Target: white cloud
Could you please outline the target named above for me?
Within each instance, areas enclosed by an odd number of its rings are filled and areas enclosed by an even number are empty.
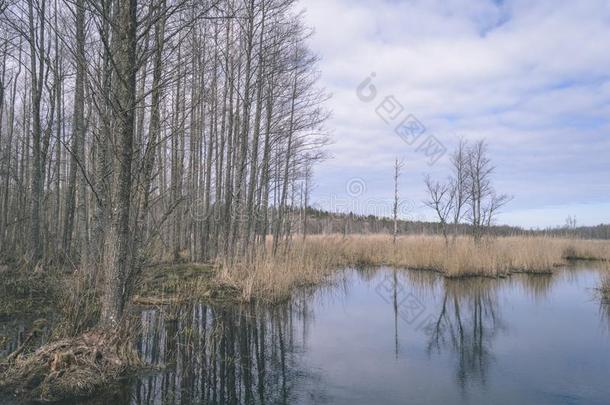
[[[470,138],[487,137],[497,165],[497,184],[515,196],[514,209],[540,209],[552,205],[582,206],[583,202],[608,202],[610,161],[606,157],[610,152],[610,53],[607,48],[610,38],[610,2],[599,0],[543,0],[534,2],[523,0],[421,0],[417,1],[307,0],[298,4],[307,9],[306,22],[316,30],[310,45],[322,58],[321,65],[323,85],[335,95],[328,105],[335,111],[328,127],[333,128],[334,140],[331,151],[335,158],[319,167],[317,196],[333,192],[332,188],[354,176],[372,179],[371,191],[389,194],[391,189],[391,167],[394,156],[403,154],[409,161],[405,175],[409,177],[402,194],[422,198],[421,176],[424,171],[443,171],[442,161],[431,170],[422,155],[404,143],[375,113],[375,105],[360,102],[354,90],[371,71],[376,73],[375,83],[381,96],[392,94],[449,147],[460,133]],[[599,212],[597,222],[610,221],[610,213]],[[557,210],[548,210],[552,220],[561,223]],[[510,213],[510,206],[502,219],[515,223]]]

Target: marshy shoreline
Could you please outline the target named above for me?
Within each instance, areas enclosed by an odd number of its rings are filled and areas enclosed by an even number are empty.
[[[414,270],[433,271],[450,278],[471,277],[502,277],[515,273],[550,274],[556,268],[575,260],[606,261],[610,260],[610,241],[540,237],[511,237],[485,238],[479,241],[463,236],[446,240],[439,236],[401,236],[394,244],[390,235],[329,235],[325,236],[310,236],[305,240],[295,240],[287,254],[281,256],[257,258],[252,266],[242,269],[238,265],[231,268],[221,268],[214,274],[218,284],[230,286],[241,293],[238,299],[245,301],[256,299],[271,302],[289,297],[292,290],[301,286],[321,284],[337,269],[352,266],[385,266]]]
[[[448,278],[483,277],[488,278],[505,277],[514,273],[549,274],[556,268],[577,260],[609,261],[610,257],[610,241],[539,237],[513,237],[485,238],[479,241],[460,236],[446,240],[439,236],[402,236],[394,243],[390,235],[314,235],[289,241],[291,247],[276,256],[257,254],[251,264],[187,263],[158,264],[145,268],[131,303],[133,307],[149,307],[170,306],[195,301],[230,306],[254,302],[272,305],[288,300],[296,290],[332,282],[333,276],[346,267],[363,267],[386,266],[395,268],[435,272]],[[9,361],[0,359],[0,386],[6,392],[18,392],[22,398],[49,400],[88,396],[97,393],[105,384],[124,377],[144,367],[128,348],[133,331],[122,331],[120,336],[109,336],[87,328],[88,322],[73,317],[94,319],[99,310],[95,291],[86,291],[80,274],[52,271],[33,273],[24,270],[6,269],[2,282],[5,294],[0,303],[7,318],[11,318],[9,303],[21,302],[19,316],[30,311],[33,317],[45,317],[51,309],[80,327],[76,345],[60,338],[72,335],[65,330],[65,320],[60,320],[50,336],[63,343],[52,347],[24,347],[15,355],[9,355]],[[50,385],[57,384],[58,375],[73,375],[77,379],[88,376],[90,383],[84,390],[68,384],[63,392],[49,390]],[[600,288],[604,297],[610,296],[610,277],[606,276]],[[99,349],[85,349],[84,341]],[[80,307],[78,315],[66,308]],[[44,384],[33,384],[34,376]],[[98,356],[101,362],[89,360]],[[41,307],[46,308],[47,313],[40,312]],[[26,291],[32,286],[38,290]],[[74,293],[67,297],[66,291]]]

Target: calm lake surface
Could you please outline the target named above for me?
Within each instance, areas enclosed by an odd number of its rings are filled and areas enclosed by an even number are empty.
[[[143,311],[139,349],[147,362],[164,367],[162,371],[151,372],[127,383],[112,398],[99,398],[90,403],[144,404],[420,404],[610,404],[610,334],[608,309],[601,304],[595,292],[601,274],[590,265],[558,270],[553,276],[514,275],[505,279],[480,279],[447,280],[433,273],[389,269],[345,270],[335,285],[302,294],[289,303],[275,307],[255,306],[223,308],[197,305]]]

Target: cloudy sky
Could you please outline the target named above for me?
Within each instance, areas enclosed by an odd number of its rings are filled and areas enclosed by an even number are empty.
[[[532,227],[562,225],[568,215],[576,216],[580,225],[610,221],[610,1],[601,0],[305,0],[299,4],[306,12],[305,22],[316,30],[310,45],[320,57],[321,84],[333,95],[328,105],[334,114],[326,126],[332,134],[331,159],[316,167],[313,200],[325,208],[389,214],[392,195],[392,166],[396,155],[406,159],[400,192],[405,201],[403,216],[418,219],[434,219],[423,207],[423,177],[427,172],[442,179],[447,175],[448,156],[441,157],[433,166],[421,147],[428,139],[436,139],[450,151],[460,136],[469,139],[487,138],[496,171],[494,177],[497,190],[513,195],[514,199],[499,217],[497,222]],[[410,145],[394,132],[396,127],[408,115],[415,116],[426,131]],[[359,93],[358,87],[373,74],[371,85],[376,90],[374,100],[369,86]]]

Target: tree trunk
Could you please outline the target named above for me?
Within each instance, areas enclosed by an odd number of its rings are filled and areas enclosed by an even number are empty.
[[[105,290],[102,302],[102,311],[101,324],[106,327],[115,327],[121,322],[125,306],[132,292],[125,288],[130,271],[129,264],[133,262],[129,258],[131,243],[129,228],[131,211],[130,207],[131,199],[132,172],[131,167],[133,148],[136,90],[136,69],[135,64],[136,50],[137,0],[118,0],[116,18],[113,24],[116,47],[113,51],[117,79],[114,84],[114,113],[116,117],[116,124],[114,128],[114,134],[117,144],[118,172],[115,179],[117,189],[116,196],[113,200],[113,220],[111,232],[112,237],[108,251],[105,252],[107,266],[106,271]]]
[[[43,15],[38,18],[39,34],[36,33],[36,25],[34,19],[34,13],[33,0],[28,0],[30,36],[29,40],[30,46],[30,66],[32,110],[32,157],[33,161],[31,179],[31,200],[30,259],[35,265],[42,259],[43,251],[43,244],[41,230],[41,206],[44,182],[44,169],[41,142],[41,101],[43,86],[44,62],[45,58],[44,53],[45,42],[44,38],[45,26],[45,2],[43,1],[38,10]]]

